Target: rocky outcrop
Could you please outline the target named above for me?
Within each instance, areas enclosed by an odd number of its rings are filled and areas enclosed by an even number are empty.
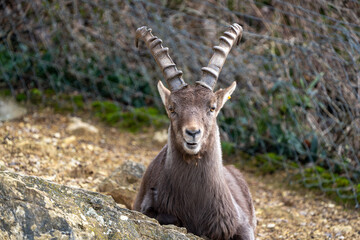
[[[141,179],[145,171],[145,167],[143,164],[130,161],[125,161],[121,166],[114,170],[115,171],[98,186],[98,191],[112,196],[117,203],[124,204],[127,208],[131,209],[134,201],[136,197],[136,195],[141,183]]]
[[[186,233],[185,229],[172,226],[160,226],[156,220],[146,217],[140,213],[119,207],[110,196],[106,196],[98,193],[69,187],[53,183],[37,177],[19,175],[19,174],[2,171],[0,174],[0,239],[124,239],[200,239],[199,237]]]

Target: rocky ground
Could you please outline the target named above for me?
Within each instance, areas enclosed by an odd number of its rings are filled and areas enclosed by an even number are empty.
[[[56,114],[50,110],[28,114],[19,119],[0,123],[0,170],[6,170],[29,175],[39,176],[58,183],[82,188],[94,191],[99,191],[99,187],[107,181],[109,176],[114,176],[114,171],[123,163],[128,160],[148,165],[164,144],[165,133],[149,131],[142,133],[133,134],[103,125],[94,118],[82,115],[79,119],[69,115]],[[305,191],[293,191],[283,184],[281,175],[273,176],[258,176],[244,172],[252,191],[258,220],[257,239],[360,239],[360,213],[352,209],[345,209],[328,200],[323,196]]]

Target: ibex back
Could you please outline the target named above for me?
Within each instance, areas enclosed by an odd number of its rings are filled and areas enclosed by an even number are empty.
[[[146,27],[139,28],[136,32],[136,39],[144,40],[161,69],[170,88],[170,91],[159,80],[158,89],[170,121],[168,142],[158,155],[151,163],[144,175],[140,189],[134,204],[134,209],[156,219],[162,224],[173,224],[187,228],[189,232],[212,239],[255,239],[254,235],[256,221],[252,198],[246,182],[240,172],[233,166],[223,166],[219,132],[216,120],[218,113],[235,89],[237,83],[233,82],[228,88],[212,92],[225,60],[233,45],[239,42],[243,29],[237,24],[233,24],[227,32],[221,37],[219,46],[214,47],[214,53],[207,67],[202,68],[203,74],[200,80],[193,86],[187,85],[182,78],[182,72],[178,70],[168,54],[168,49],[163,47],[160,39],[152,35],[151,30]]]

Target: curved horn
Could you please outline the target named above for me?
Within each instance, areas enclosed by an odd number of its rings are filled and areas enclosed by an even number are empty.
[[[230,30],[225,32],[223,36],[220,37],[220,41],[219,46],[214,46],[214,53],[212,57],[209,62],[207,67],[203,67],[202,70],[203,73],[201,79],[197,83],[202,85],[212,90],[213,90],[217,81],[219,75],[226,59],[228,54],[235,43],[238,45],[240,41],[243,30],[239,24],[235,23],[230,26]]]
[[[135,44],[138,48],[138,40],[140,39],[144,41],[151,52],[157,63],[161,69],[165,78],[165,79],[169,86],[171,91],[175,91],[180,89],[187,85],[182,78],[182,72],[177,69],[175,64],[170,57],[168,53],[168,48],[164,48],[162,45],[162,40],[155,36],[151,33],[152,29],[145,26],[136,29],[136,37]]]

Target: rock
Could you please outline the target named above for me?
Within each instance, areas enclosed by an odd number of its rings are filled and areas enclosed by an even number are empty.
[[[25,140],[21,142],[20,141],[17,145],[16,143],[16,149],[20,152],[29,154],[34,153],[38,154],[39,155],[44,154],[50,157],[54,157],[57,153],[57,151],[56,147],[51,144],[49,144],[44,141],[45,142],[39,141],[40,142]]]
[[[67,126],[66,130],[69,134],[78,136],[82,136],[86,135],[88,136],[97,135],[99,131],[98,130],[97,128],[87,123],[83,122],[80,118],[74,117],[71,118],[71,123]]]
[[[4,121],[13,119],[18,118],[26,114],[26,109],[20,106],[13,100],[9,98],[10,99],[0,99],[0,121]]]
[[[275,228],[276,225],[273,223],[269,223],[267,226],[267,228],[271,228],[269,229]]]
[[[0,171],[5,171],[6,170],[6,166],[5,162],[4,162],[0,160]]]
[[[160,143],[165,143],[167,141],[168,137],[168,135],[167,130],[161,130],[163,131],[158,131],[154,133],[153,140],[154,140]]]
[[[76,138],[76,137],[72,135],[68,137],[67,137],[62,140],[63,144],[62,142],[62,147],[68,147],[70,145],[75,143],[77,139]]]
[[[98,189],[99,191],[112,196],[117,203],[124,204],[127,208],[131,209],[133,201],[134,201],[141,182],[141,179],[145,171],[145,166],[141,164],[130,161],[127,161],[118,168],[107,178],[99,185]]]
[[[156,220],[149,218],[142,214],[131,210],[120,208],[111,197],[102,194],[64,186],[36,177],[19,175],[19,174],[1,171],[0,176],[0,239],[125,239],[202,239],[192,234],[187,234],[184,228],[161,226]]]
[[[352,227],[348,225],[346,226],[341,225],[337,225],[335,226],[334,226],[330,229],[334,232],[336,233],[334,234],[347,234],[352,232],[353,231]]]

